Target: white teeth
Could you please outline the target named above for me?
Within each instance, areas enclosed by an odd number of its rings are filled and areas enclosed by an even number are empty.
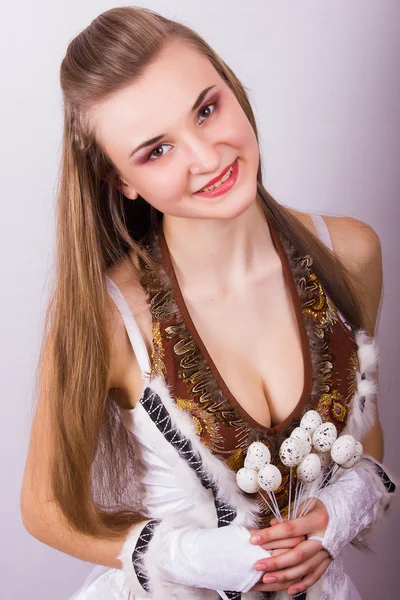
[[[212,185],[201,190],[199,191],[202,192],[207,192],[218,187],[228,179],[232,173],[233,169],[233,165],[228,171],[219,181]]]

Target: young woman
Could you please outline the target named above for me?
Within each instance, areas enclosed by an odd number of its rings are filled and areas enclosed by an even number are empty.
[[[144,8],[115,8],[100,15],[70,43],[60,71],[65,110],[61,181],[58,199],[58,265],[41,357],[39,400],[30,443],[21,498],[23,521],[30,534],[59,550],[99,565],[74,597],[79,600],[121,598],[267,598],[271,593],[321,599],[360,598],[341,565],[342,548],[374,523],[389,503],[394,487],[382,469],[383,441],[375,401],[376,347],[372,338],[381,294],[381,259],[379,239],[371,227],[355,219],[311,216],[279,205],[263,188],[256,123],[244,88],[225,62],[192,30]],[[306,516],[270,526],[272,515],[255,494],[245,495],[234,478],[252,441],[260,440],[269,447],[274,465],[279,463],[278,448],[310,408],[363,443],[364,457],[356,467],[337,476]],[[287,514],[289,487],[288,470],[280,465],[284,480],[276,495],[282,514]]]

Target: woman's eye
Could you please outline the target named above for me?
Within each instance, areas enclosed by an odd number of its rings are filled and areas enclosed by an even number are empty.
[[[207,104],[202,107],[198,112],[198,116],[202,117],[200,124],[205,120],[211,116],[214,111],[215,107],[216,107],[217,101],[212,102]],[[167,153],[162,150],[164,146],[170,146],[170,144],[162,144],[152,150],[146,157],[146,161],[154,161],[160,159]]]
[[[169,146],[169,144],[161,144],[161,145],[152,150],[152,151],[146,158],[146,160],[153,161],[158,159],[162,157],[166,153],[162,152],[161,154],[157,154],[157,152],[163,148],[165,146]]]
[[[214,101],[202,107],[199,111],[198,115],[201,115],[204,111],[209,114],[204,115],[206,120],[214,111],[215,106],[216,102]],[[204,121],[200,121],[201,124]]]

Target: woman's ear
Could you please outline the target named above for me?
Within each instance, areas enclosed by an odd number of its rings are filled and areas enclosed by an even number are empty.
[[[111,185],[129,199],[134,200],[138,198],[139,194],[130,185],[120,178],[117,174],[113,173],[109,173],[102,178],[107,181]]]
[[[117,184],[116,182],[117,187],[122,194],[129,199],[134,200],[138,199],[138,192],[125,182],[119,178],[117,176]]]
[[[116,174],[115,173],[114,180],[114,184],[117,189],[126,197],[129,199],[134,200],[138,198],[138,194],[134,188],[129,184],[122,179]]]

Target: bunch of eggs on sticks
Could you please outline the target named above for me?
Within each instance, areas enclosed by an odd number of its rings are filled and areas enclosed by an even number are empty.
[[[323,470],[330,466],[332,461],[342,468],[348,469],[353,467],[360,460],[363,450],[361,443],[355,440],[353,436],[345,434],[338,437],[335,425],[330,422],[323,423],[319,413],[314,410],[308,410],[301,419],[300,426],[293,430],[289,438],[285,439],[280,447],[279,454],[281,462],[287,467],[296,467],[298,480],[305,484],[309,484],[317,480]],[[275,465],[271,464],[271,455],[267,446],[261,442],[253,442],[249,447],[245,458],[244,465],[237,473],[237,484],[246,493],[256,493],[260,488],[268,492],[275,492],[281,486],[282,480],[281,472]]]

